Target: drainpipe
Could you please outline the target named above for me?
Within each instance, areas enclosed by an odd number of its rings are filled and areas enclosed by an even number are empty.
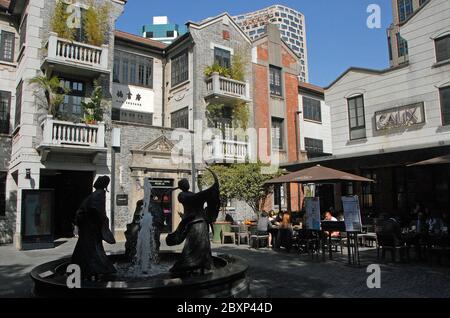
[[[296,145],[296,154],[297,162],[301,161],[300,160],[300,156],[299,155],[301,150],[300,143],[300,136],[299,128],[300,130],[299,123],[299,117],[302,112],[300,111],[296,111],[295,121],[295,125]],[[301,200],[301,196],[302,184],[298,184],[298,190],[297,188],[298,196],[298,206],[300,212],[302,208]]]
[[[166,98],[166,73],[167,59],[165,58],[163,58],[162,67],[162,112],[161,114],[162,118],[162,122],[161,126],[164,127],[165,127],[165,118]]]

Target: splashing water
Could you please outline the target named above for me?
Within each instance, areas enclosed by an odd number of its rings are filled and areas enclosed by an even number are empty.
[[[136,249],[136,254],[132,263],[127,265],[124,267],[119,265],[117,269],[120,276],[129,277],[137,277],[154,276],[159,274],[168,272],[171,264],[159,264],[158,259],[158,253],[155,240],[155,229],[153,224],[152,205],[150,204],[151,192],[151,185],[148,179],[146,179],[144,185],[144,200],[140,215],[140,228],[138,235]]]

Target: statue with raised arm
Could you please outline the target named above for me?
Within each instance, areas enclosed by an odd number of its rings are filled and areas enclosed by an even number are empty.
[[[80,266],[82,277],[85,278],[98,277],[99,275],[112,274],[116,272],[114,265],[108,258],[103,247],[102,240],[106,241],[107,243],[114,244],[115,240],[113,235],[109,228],[109,220],[106,214],[105,204],[106,200],[106,190],[110,182],[110,178],[106,176],[98,178],[94,184],[95,191],[84,200],[76,214],[75,224],[79,230],[79,237],[71,259],[72,264],[76,264]]]
[[[189,181],[186,179],[179,180],[178,187],[182,192],[178,195],[178,201],[183,205],[184,211],[181,222],[175,232],[167,236],[166,243],[170,246],[180,245],[184,240],[185,242],[181,257],[170,270],[173,273],[189,273],[198,270],[204,271],[211,269],[213,264],[209,233],[209,228],[217,219],[220,207],[219,186],[218,179],[214,172],[208,169],[214,175],[214,185],[207,189],[196,194],[189,191],[190,187]],[[207,205],[205,209],[205,202]]]

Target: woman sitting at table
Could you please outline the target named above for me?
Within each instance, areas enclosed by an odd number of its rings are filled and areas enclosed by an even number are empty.
[[[291,221],[291,217],[289,213],[286,211],[283,215],[283,217],[280,225],[279,228],[277,240],[277,248],[284,247],[288,252],[291,250],[292,246],[293,229]]]

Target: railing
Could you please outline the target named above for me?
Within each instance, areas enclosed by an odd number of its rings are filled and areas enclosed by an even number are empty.
[[[105,126],[103,122],[96,125],[79,124],[63,121],[54,120],[52,116],[47,116],[47,117],[42,124],[43,132],[43,137],[42,144],[49,145],[69,145],[87,147],[94,147],[105,148]]]
[[[232,162],[238,161],[239,162],[243,162],[248,159],[250,154],[249,149],[249,143],[229,140],[214,139],[206,144],[207,149],[206,160],[211,162],[211,160],[216,162],[220,161],[225,162],[229,161]]]
[[[250,88],[248,82],[242,82],[221,76],[217,73],[213,73],[206,81],[208,95],[219,95],[238,98],[245,100],[250,100]]]
[[[108,66],[108,46],[106,45],[99,47],[82,43],[59,38],[56,33],[50,33],[48,44],[48,58],[57,61],[72,63],[80,65],[83,65],[106,70]]]

